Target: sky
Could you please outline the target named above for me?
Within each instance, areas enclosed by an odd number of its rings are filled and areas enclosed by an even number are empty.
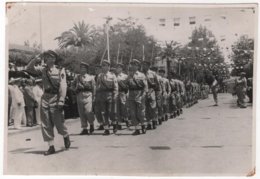
[[[202,5],[190,6],[192,5],[154,4],[116,4],[72,3],[46,3],[42,4],[36,3],[18,3],[12,4],[11,8],[7,8],[7,42],[24,45],[24,41],[28,40],[32,43],[36,41],[40,42],[42,38],[43,50],[58,48],[58,42],[54,39],[63,32],[72,28],[73,23],[83,20],[89,24],[102,27],[105,22],[104,17],[111,16],[113,19],[110,24],[118,23],[118,18],[125,18],[130,16],[136,19],[137,24],[143,24],[148,35],[153,35],[157,41],[164,42],[174,40],[184,45],[188,42],[191,35],[192,30],[201,25],[206,27],[213,32],[221,48],[223,46],[223,53],[226,58],[230,53],[230,46],[237,40],[240,35],[247,35],[253,39],[255,35],[257,12],[253,12],[253,5],[235,6],[226,5],[224,6]],[[173,18],[180,18],[180,26],[173,27]],[[190,25],[189,23],[189,17],[195,17],[196,25]],[[160,19],[165,19],[165,26],[160,26]],[[206,22],[204,18],[208,18],[211,20]],[[219,40],[224,37],[225,41]]]

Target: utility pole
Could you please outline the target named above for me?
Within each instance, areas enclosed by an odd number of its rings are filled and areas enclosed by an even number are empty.
[[[105,18],[106,20],[106,30],[107,44],[107,50],[108,60],[110,63],[110,57],[109,42],[109,26],[110,28],[109,23],[112,19],[113,18],[109,16]]]
[[[118,46],[117,59],[117,65],[119,61],[120,49],[120,42]]]

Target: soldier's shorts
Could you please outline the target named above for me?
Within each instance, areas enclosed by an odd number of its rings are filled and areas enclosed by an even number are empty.
[[[59,134],[64,136],[68,135],[67,127],[65,126],[64,121],[64,113],[63,109],[59,109],[57,106],[57,104],[58,96],[55,94],[50,94],[44,93],[42,97],[41,106],[41,121],[42,121],[41,125],[42,133],[44,141],[48,141],[53,140],[54,136],[54,132],[53,128],[54,126],[56,127]]]
[[[99,110],[100,108],[102,120],[104,125],[107,126],[109,125],[109,118],[113,122],[115,116],[114,113],[113,109],[116,109],[114,108],[113,107],[113,103],[114,105],[112,98],[112,93],[108,92],[102,92],[104,93],[100,93],[100,97],[101,97],[98,104],[99,104],[99,108],[98,106]]]

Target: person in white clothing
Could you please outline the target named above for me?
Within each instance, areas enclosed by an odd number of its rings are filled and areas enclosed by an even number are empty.
[[[14,128],[16,129],[20,129],[21,127],[21,121],[23,116],[25,104],[23,94],[19,88],[20,80],[22,79],[19,78],[15,79],[11,79],[9,83],[13,86],[11,89],[12,104],[11,103],[12,117],[14,120]]]
[[[40,112],[40,108],[41,98],[43,94],[42,83],[42,79],[38,79],[36,80],[35,81],[35,86],[33,87],[33,91],[37,104],[38,104],[36,108],[35,107],[36,119],[37,125],[40,125],[41,123]]]

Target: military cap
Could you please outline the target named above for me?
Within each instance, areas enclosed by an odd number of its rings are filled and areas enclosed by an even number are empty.
[[[135,65],[140,65],[141,64],[139,60],[135,59],[134,59],[129,63]]]
[[[42,79],[37,79],[36,78],[35,83],[39,83],[42,82]]]
[[[82,62],[81,61],[80,66],[89,67],[89,64],[84,62]]]
[[[123,69],[124,65],[121,63],[117,63],[116,67],[122,67]]]
[[[107,60],[103,60],[102,63],[103,64],[101,65],[106,64],[110,65],[111,63]]]
[[[163,69],[159,69],[158,72],[161,73],[165,73],[165,70]]]
[[[241,72],[240,75],[246,75],[246,73],[245,72]]]
[[[158,69],[158,67],[154,66],[150,68],[152,71],[157,71]]]
[[[150,66],[151,64],[151,62],[149,61],[143,61],[143,65],[147,65]]]
[[[45,56],[49,56],[53,57],[57,59],[58,57],[57,53],[51,50],[50,50],[43,52],[42,56],[43,54],[44,58]]]

